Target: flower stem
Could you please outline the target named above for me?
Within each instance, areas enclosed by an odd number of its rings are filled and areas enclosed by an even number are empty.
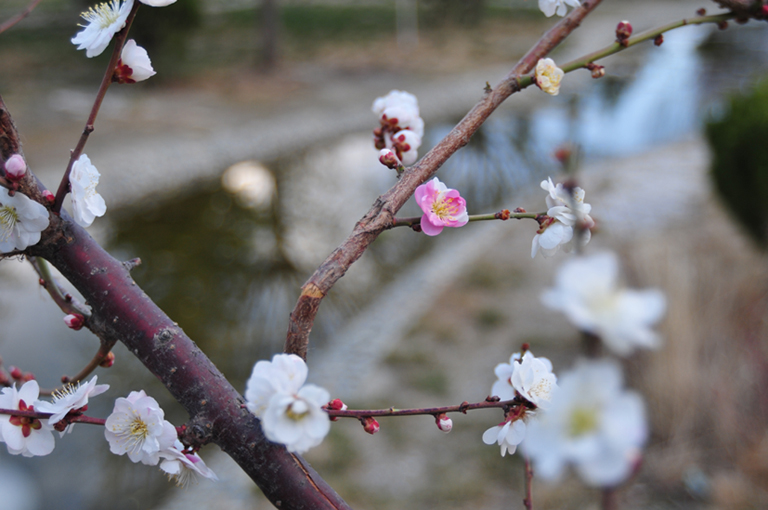
[[[475,215],[471,215],[467,218],[469,222],[492,220],[523,219],[527,218],[536,219],[540,215],[547,214],[545,213],[511,212],[506,209],[495,213]],[[392,225],[388,228],[392,228],[404,226],[412,227],[416,225],[419,225],[422,217],[399,218],[393,218]]]
[[[141,3],[137,1],[134,4],[126,20],[126,25],[114,38],[114,45],[112,55],[102,80],[89,116],[86,123],[85,127],[76,147],[71,153],[70,159],[57,191],[51,210],[56,214],[60,212],[64,198],[69,191],[70,177],[71,171],[74,164],[80,157],[90,134],[95,129],[94,124],[99,110],[105,96],[108,88],[112,81],[112,77],[118,61],[129,30]]]
[[[479,409],[485,409],[502,408],[520,406],[533,406],[528,402],[520,398],[504,401],[495,400],[490,397],[483,402],[473,403],[464,402],[458,405],[441,407],[423,408],[399,409],[392,407],[387,409],[371,410],[338,410],[328,409],[326,405],[322,408],[332,417],[349,418],[376,417],[403,416],[430,415],[436,415],[444,413],[459,413],[466,414],[467,411]]]
[[[0,409],[0,414],[4,414],[14,416],[41,419],[49,419],[53,414],[51,413],[43,413],[35,411],[23,411],[16,409]],[[86,416],[80,415],[82,416],[74,416],[66,418],[67,423],[84,423],[104,426],[107,419],[103,419]]]
[[[585,68],[587,64],[614,54],[645,41],[653,40],[658,36],[668,31],[688,25],[696,25],[708,23],[720,23],[735,18],[736,14],[732,12],[723,14],[707,16],[700,16],[693,18],[687,18],[672,22],[657,28],[648,30],[628,39],[625,45],[616,42],[596,51],[571,61],[561,66],[562,70],[567,73],[578,69]],[[524,88],[534,83],[534,74],[520,77],[518,81],[520,88]]]

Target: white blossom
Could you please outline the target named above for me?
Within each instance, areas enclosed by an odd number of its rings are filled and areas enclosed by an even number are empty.
[[[96,190],[101,175],[93,165],[87,155],[82,154],[74,164],[71,171],[70,177],[71,197],[75,222],[82,227],[89,227],[93,222],[96,217],[100,217],[104,215],[106,211],[106,205],[104,199]]]
[[[509,363],[502,363],[496,366],[495,373],[498,379],[492,386],[491,395],[499,397],[502,401],[514,399],[517,394],[539,407],[546,407],[551,399],[553,393],[557,387],[557,378],[552,372],[552,364],[549,359],[542,357],[535,357],[529,349],[523,356],[518,353],[513,354]]]
[[[564,71],[556,66],[555,62],[549,58],[548,58],[538,60],[535,70],[535,75],[536,83],[542,91],[554,96],[558,95],[561,81],[564,75]]]
[[[575,228],[582,228],[579,243],[583,248],[591,238],[591,229],[596,224],[589,214],[591,210],[591,205],[584,202],[585,192],[582,188],[578,187],[568,190],[559,182],[556,186],[549,177],[539,185],[548,193],[545,200],[548,208],[547,215],[550,219],[548,223],[543,224],[533,239],[531,255],[533,259],[540,250],[545,259],[558,252],[560,248],[567,252],[572,251],[575,240]]]
[[[330,419],[327,413],[321,407],[329,402],[330,396],[326,390],[317,386],[310,384],[302,387],[296,394],[278,393],[272,397],[262,419],[262,427],[266,437],[271,441],[284,444],[290,452],[302,453],[315,446],[319,445],[330,430]]]
[[[559,16],[564,16],[567,12],[567,5],[575,7],[579,6],[580,4],[579,0],[539,0],[539,9],[548,17],[550,17],[556,13]]]
[[[289,451],[301,453],[320,443],[330,430],[330,417],[321,407],[329,402],[330,397],[327,391],[314,385],[304,385],[308,372],[305,362],[298,355],[279,354],[274,356],[271,362],[259,361],[254,367],[252,374],[247,383],[245,395],[247,408],[262,421],[262,428],[268,440],[286,445]]]
[[[134,40],[130,39],[124,44],[116,72],[120,72],[121,79],[129,83],[143,81],[156,74],[151,64],[147,51],[142,47],[138,46]],[[121,66],[127,66],[128,70]]]
[[[164,419],[164,412],[159,406],[155,399],[149,396],[142,390],[137,392],[131,392],[127,398],[118,398],[115,402],[112,414],[107,418],[105,425],[105,436],[110,445],[110,451],[117,455],[127,454],[132,462],[141,462],[148,465],[156,465],[159,461],[159,452],[170,448],[177,438],[176,429],[172,424]]]
[[[488,445],[497,444],[501,447],[500,453],[503,458],[507,452],[514,454],[518,445],[522,442],[526,434],[526,424],[522,418],[515,421],[508,421],[497,426],[492,427],[485,431],[482,437],[483,442]]]
[[[109,389],[109,385],[96,385],[97,379],[95,375],[89,382],[84,385],[79,384],[68,384],[61,390],[53,393],[54,400],[50,402],[38,400],[35,404],[36,409],[41,412],[52,413],[52,416],[48,419],[49,424],[54,425],[62,419],[71,411],[80,409],[88,405],[89,397],[93,397],[103,393]],[[71,432],[72,423],[66,430]]]
[[[22,455],[26,457],[47,455],[51,453],[56,445],[52,431],[52,427],[47,420],[9,415],[0,413],[0,442],[5,442],[9,453],[13,455]],[[21,389],[17,390],[15,384],[11,387],[3,388],[0,394],[0,408],[27,411],[36,411],[34,404],[39,396],[39,385],[34,379],[23,384]]]
[[[618,364],[612,361],[592,361],[580,360],[574,369],[561,375],[558,392],[554,395],[550,408],[537,414],[537,418],[529,423],[525,440],[522,445],[523,451],[531,457],[536,475],[546,480],[555,480],[559,478],[567,464],[572,464],[585,482],[593,486],[606,487],[617,485],[628,477],[641,456],[641,448],[647,439],[647,432],[643,402],[638,394],[623,389],[622,373]]]
[[[113,0],[109,2],[105,2],[91,8],[80,15],[89,23],[70,41],[78,46],[78,50],[85,49],[88,58],[100,55],[109,44],[114,35],[124,27],[128,16],[135,0]]]
[[[662,291],[655,289],[641,291],[621,288],[618,284],[619,268],[618,256],[610,252],[603,252],[591,256],[572,259],[563,264],[556,276],[555,287],[543,292],[542,303],[551,309],[563,312],[578,329],[599,336],[611,350],[622,356],[630,355],[636,347],[655,348],[661,344],[660,336],[650,328],[660,320],[666,310],[666,301]]]
[[[255,416],[261,418],[266,410],[272,397],[279,392],[289,394],[294,394],[299,390],[306,380],[308,373],[307,366],[303,359],[294,354],[276,354],[271,361],[260,361],[255,364],[251,376],[247,382],[245,396],[247,407]]]
[[[154,7],[162,7],[167,6],[176,2],[176,0],[140,0],[140,2],[146,5]]]
[[[160,469],[168,475],[169,479],[174,479],[178,486],[185,487],[199,476],[217,481],[218,477],[216,475],[196,453],[185,453],[183,444],[177,439],[171,447],[160,452],[160,456],[163,460],[159,464]]]
[[[11,196],[6,188],[0,186],[0,252],[6,253],[15,250],[22,250],[39,242],[41,237],[41,232],[49,226],[49,213],[45,207],[19,192]]]

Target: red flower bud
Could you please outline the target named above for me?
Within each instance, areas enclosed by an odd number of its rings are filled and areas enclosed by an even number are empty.
[[[66,325],[70,328],[74,330],[79,330],[83,327],[85,319],[83,315],[79,314],[69,314],[64,317],[64,321]]]
[[[662,44],[663,44],[664,40],[663,34],[660,34],[654,38],[654,45],[659,46]]]
[[[111,367],[114,363],[115,359],[115,355],[111,350],[104,359],[100,362],[99,366],[104,367],[102,368],[107,368]]]
[[[55,197],[53,193],[48,190],[44,190],[42,193],[43,197],[51,204],[53,204],[55,200]]]
[[[20,380],[23,378],[23,373],[21,369],[15,366],[10,366],[9,369],[10,374],[13,379]]]
[[[372,417],[365,417],[360,419],[363,425],[366,432],[372,435],[376,433],[380,430],[380,426],[378,422]]]
[[[633,30],[631,24],[626,20],[618,23],[616,30],[616,41],[620,44],[625,47],[628,45],[628,39],[632,34]]]

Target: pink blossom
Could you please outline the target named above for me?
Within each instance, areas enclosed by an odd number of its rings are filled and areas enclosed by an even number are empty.
[[[424,212],[421,221],[422,231],[426,234],[432,236],[438,235],[445,227],[462,227],[468,222],[466,203],[457,190],[448,188],[436,178],[416,188],[414,195],[417,203]]]

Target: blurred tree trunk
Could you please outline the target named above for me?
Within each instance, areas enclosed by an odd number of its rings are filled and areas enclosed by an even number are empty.
[[[261,15],[262,44],[261,59],[260,65],[261,69],[267,72],[271,72],[276,68],[278,61],[278,41],[280,29],[280,17],[279,13],[278,0],[262,0]]]

